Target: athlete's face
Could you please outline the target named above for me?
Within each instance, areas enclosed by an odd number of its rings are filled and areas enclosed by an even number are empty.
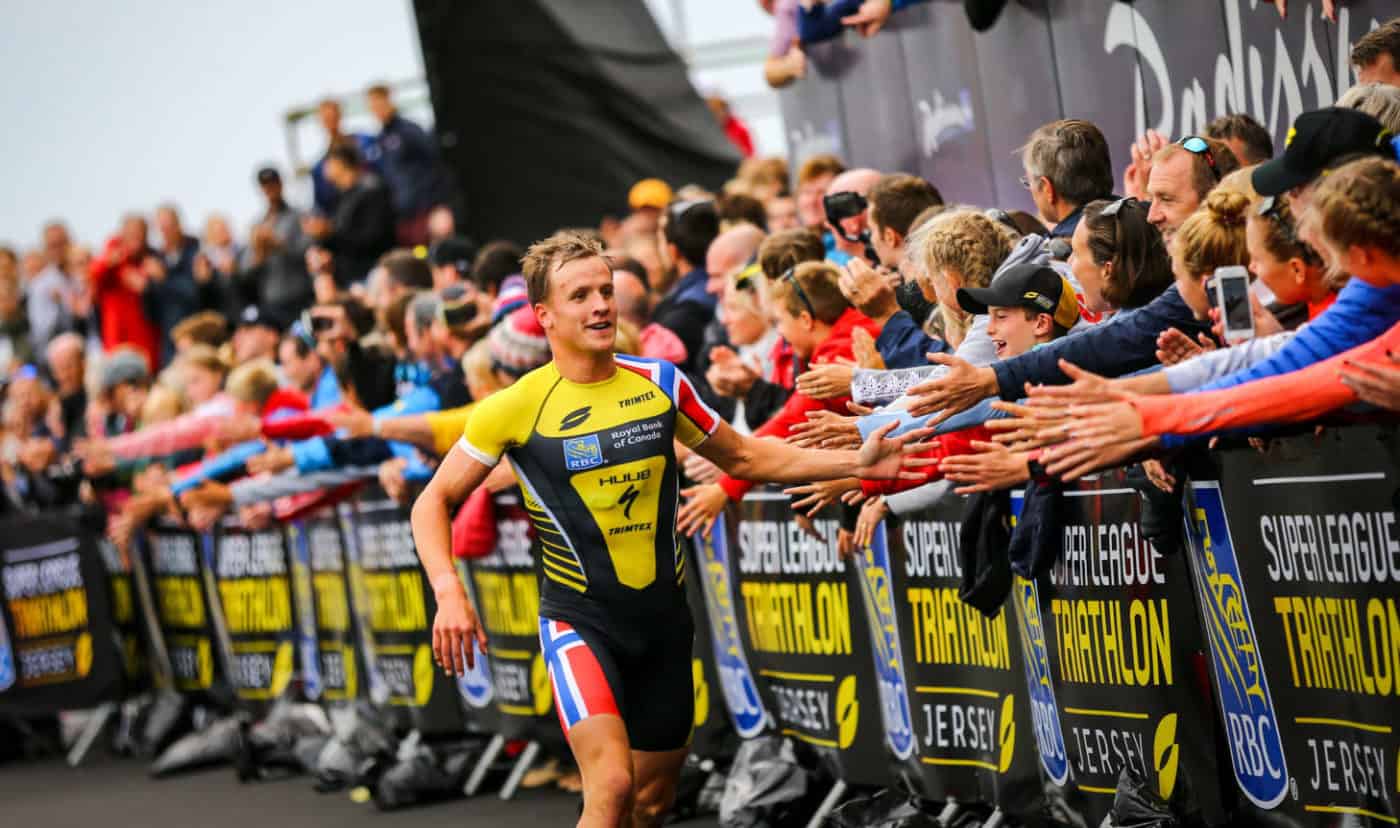
[[[580,351],[612,351],[614,347],[617,315],[612,273],[605,259],[595,257],[572,261],[558,268],[550,277],[550,292],[546,301],[535,306],[539,320],[551,340]]]

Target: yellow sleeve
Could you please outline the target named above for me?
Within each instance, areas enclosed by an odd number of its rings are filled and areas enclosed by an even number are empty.
[[[517,444],[523,439],[519,434],[523,419],[528,429],[530,420],[521,417],[524,399],[515,391],[523,386],[518,382],[508,388],[493,394],[473,405],[457,446],[470,456],[487,466],[495,466],[507,448]]]
[[[445,455],[463,435],[470,416],[477,403],[473,402],[460,407],[438,412],[429,412],[424,415],[432,433],[435,453],[440,456]]]
[[[698,427],[693,421],[682,413],[678,412],[675,421],[674,437],[687,448],[694,449],[706,440],[710,436]]]

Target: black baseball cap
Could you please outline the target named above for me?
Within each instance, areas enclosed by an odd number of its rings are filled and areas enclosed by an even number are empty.
[[[277,308],[270,306],[248,305],[242,310],[236,327],[246,327],[263,326],[274,330],[280,334],[286,330],[290,323]]]
[[[470,240],[460,236],[452,236],[434,243],[428,253],[428,261],[433,267],[451,266],[460,274],[467,275],[471,270],[472,262],[476,254],[476,247]]]
[[[957,292],[957,300],[962,309],[973,314],[986,314],[989,307],[1024,307],[1040,313],[1050,314],[1056,323],[1068,330],[1079,320],[1079,304],[1072,288],[1061,275],[1048,266],[1037,264],[1020,264],[1011,267],[997,275],[990,286],[985,288],[960,288]]]
[[[270,166],[266,166],[259,169],[256,174],[256,180],[259,184],[280,183],[281,179],[280,174],[276,168]]]
[[[1281,155],[1256,167],[1251,178],[1254,189],[1262,196],[1281,195],[1312,180],[1343,157],[1359,154],[1387,154],[1389,133],[1377,119],[1358,110],[1347,108],[1329,107],[1300,114],[1287,134],[1285,149]]]

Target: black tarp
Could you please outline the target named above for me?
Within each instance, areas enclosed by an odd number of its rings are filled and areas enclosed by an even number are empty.
[[[693,182],[715,189],[734,173],[739,158],[688,79],[683,61],[668,45],[642,0],[614,0],[604,3],[569,0],[413,0],[440,144],[460,191],[466,195],[466,231],[480,239],[509,238],[525,244],[564,226],[595,226],[600,216],[625,211],[628,188],[640,178],[656,176],[677,186]]]

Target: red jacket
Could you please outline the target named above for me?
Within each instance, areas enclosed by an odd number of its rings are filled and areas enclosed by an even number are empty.
[[[772,436],[785,439],[795,424],[806,421],[806,412],[824,409],[846,415],[850,413],[846,406],[850,398],[845,396],[823,400],[814,399],[795,391],[780,410],[753,434],[756,438]],[[879,325],[853,308],[849,308],[833,323],[829,336],[813,352],[809,363],[814,365],[827,363],[842,359],[854,359],[851,334],[856,327],[865,328],[874,338],[880,334]],[[753,487],[752,482],[735,479],[726,475],[718,483],[732,500],[739,500]]]
[[[974,441],[991,442],[992,433],[987,429],[980,425],[939,436],[931,449],[918,453],[913,456],[924,458],[937,458],[940,464],[917,469],[925,477],[920,480],[861,480],[861,490],[867,497],[879,494],[891,494],[918,487],[933,481],[941,480],[944,476],[941,467],[941,460],[951,456],[975,453],[970,444]]]
[[[127,277],[137,277],[141,270],[145,252],[128,256],[115,266],[109,263],[109,255],[122,243],[118,237],[112,237],[107,241],[101,253],[92,259],[89,274],[96,304],[101,319],[101,333],[104,350],[109,352],[121,345],[132,345],[146,354],[151,371],[155,372],[160,366],[160,333],[146,316],[141,294],[127,285]]]

